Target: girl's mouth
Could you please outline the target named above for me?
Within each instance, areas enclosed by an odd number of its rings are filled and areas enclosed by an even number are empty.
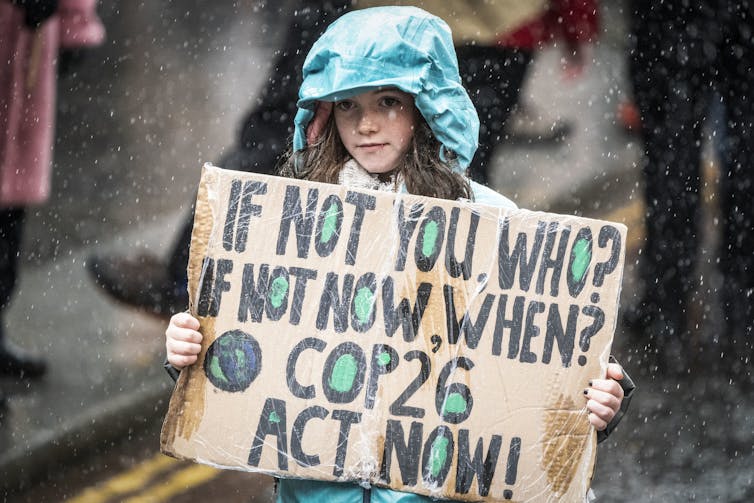
[[[367,152],[371,152],[379,150],[383,147],[387,145],[387,143],[367,143],[369,144],[364,144],[358,145],[358,148],[363,151]]]

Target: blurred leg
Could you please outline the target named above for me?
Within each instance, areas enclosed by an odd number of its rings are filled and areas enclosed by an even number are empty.
[[[720,265],[724,280],[722,293],[725,324],[721,342],[731,350],[742,368],[751,367],[750,359],[754,354],[754,254],[754,204],[751,199],[754,188],[754,106],[751,98],[754,88],[754,77],[751,72],[750,63],[754,55],[754,44],[742,33],[735,31],[738,27],[752,24],[752,14],[751,10],[731,19],[728,31],[732,36],[724,49],[720,64],[721,71],[720,82],[727,120],[727,141],[722,167],[721,186],[722,232]]]
[[[656,339],[659,350],[669,342],[668,336],[678,337],[685,332],[689,296],[694,287],[693,275],[698,253],[700,201],[700,174],[701,130],[711,92],[706,84],[703,74],[687,62],[681,64],[677,54],[661,51],[670,44],[661,34],[647,32],[641,26],[636,36],[636,46],[631,63],[634,92],[642,123],[641,133],[645,151],[643,173],[645,195],[647,236],[639,266],[639,273],[643,288],[637,312],[636,326],[646,328],[649,339]]]
[[[16,284],[17,276],[18,256],[22,239],[22,229],[24,212],[22,208],[0,209],[0,346],[3,342],[2,321],[2,315],[9,304]]]
[[[24,208],[14,208],[10,209],[0,209],[0,375],[16,377],[37,377],[43,375],[47,367],[43,360],[25,353],[12,346],[5,340],[3,315],[10,302],[17,281],[19,256],[22,237],[24,214]]]

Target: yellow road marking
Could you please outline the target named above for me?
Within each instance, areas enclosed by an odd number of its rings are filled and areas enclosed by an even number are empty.
[[[202,465],[192,465],[175,473],[163,482],[147,490],[143,491],[141,495],[138,495],[123,501],[123,503],[160,503],[168,500],[172,497],[204,483],[218,476],[222,471],[218,469]]]
[[[103,503],[116,496],[141,489],[148,484],[150,480],[160,473],[181,462],[175,459],[159,453],[154,457],[119,475],[110,479],[103,484],[96,487],[88,488],[79,495],[66,501],[70,503]]]

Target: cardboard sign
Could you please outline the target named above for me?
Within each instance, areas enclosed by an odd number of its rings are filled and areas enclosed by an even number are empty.
[[[604,377],[613,336],[624,258],[625,226],[596,220],[375,191],[229,171],[205,165],[199,190],[189,266],[191,313],[200,320],[204,347],[197,363],[181,372],[162,431],[163,453],[225,468],[263,472],[280,477],[355,482],[450,499],[474,501],[582,500],[588,489],[595,459],[596,433],[588,422],[583,392],[590,379]]]

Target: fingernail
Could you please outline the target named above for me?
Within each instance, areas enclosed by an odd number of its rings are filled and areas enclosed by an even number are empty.
[[[593,385],[593,381],[590,380],[588,383],[589,387],[592,387]]]
[[[589,390],[588,389],[584,389],[583,391],[584,395],[588,395]]]

